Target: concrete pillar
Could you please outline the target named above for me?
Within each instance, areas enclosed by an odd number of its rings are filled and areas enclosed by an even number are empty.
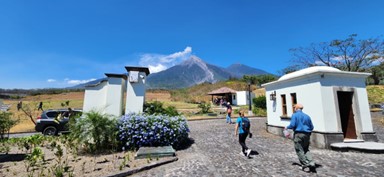
[[[148,68],[144,67],[133,67],[127,66],[125,67],[128,72],[127,86],[126,103],[125,112],[126,114],[130,112],[139,113],[143,112],[143,107],[145,100],[145,96],[146,88],[145,84],[146,78],[150,73]]]
[[[119,117],[122,115],[123,107],[123,102],[125,87],[126,82],[127,78],[127,75],[123,74],[114,74],[106,73],[107,78],[108,82],[108,87],[106,91],[106,101],[105,105],[106,105],[105,109],[105,113],[111,115],[115,115],[113,116]]]
[[[105,78],[94,84],[89,85],[85,86],[85,90],[83,106],[83,112],[97,111],[103,113],[105,109],[106,97],[106,93],[108,85],[107,80],[106,78]]]

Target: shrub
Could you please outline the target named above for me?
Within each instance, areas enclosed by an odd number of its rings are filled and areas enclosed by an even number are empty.
[[[137,149],[143,146],[166,146],[171,145],[175,148],[180,147],[188,138],[188,133],[189,131],[186,120],[183,116],[178,116],[172,117],[164,115],[156,115],[136,114],[133,113],[122,116],[118,124],[119,130],[118,136],[120,140],[123,144],[123,148],[130,149]]]
[[[70,127],[71,131],[71,139],[83,145],[85,151],[88,152],[95,152],[95,153],[115,148],[117,145],[117,121],[115,118],[93,111],[85,113],[84,117],[77,118],[76,123]]]
[[[255,107],[254,107],[252,111],[255,116],[262,117],[266,117],[267,115],[267,114],[266,110],[261,108]]]
[[[204,114],[204,113],[208,113],[211,107],[212,106],[208,103],[202,102],[197,106],[201,109],[200,112]]]
[[[264,96],[258,96],[260,97],[253,98],[253,103],[254,107],[260,108],[262,109],[266,109],[266,97]]]
[[[3,139],[5,134],[5,133],[9,132],[10,128],[11,128],[15,125],[17,124],[18,120],[12,120],[11,117],[12,113],[0,111],[0,139]]]
[[[164,114],[170,116],[179,116],[180,115],[174,106],[170,106],[164,109]]]
[[[177,111],[175,107],[171,106],[167,107],[168,108],[163,108],[163,103],[162,103],[158,101],[155,101],[150,103],[146,102],[144,105],[144,113],[152,115],[152,114],[159,115],[165,115],[163,114],[170,116],[176,116],[180,115]]]

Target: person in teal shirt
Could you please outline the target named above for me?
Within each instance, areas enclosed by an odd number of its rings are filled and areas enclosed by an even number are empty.
[[[303,106],[302,104],[297,104],[293,107],[295,108],[295,113],[292,115],[290,123],[285,129],[293,129],[294,133],[294,145],[296,153],[300,161],[300,162],[303,166],[302,170],[303,170],[308,167],[309,167],[310,171],[312,172],[316,172],[315,165],[312,158],[311,154],[309,150],[310,139],[311,133],[314,128],[310,117],[306,114],[302,112]]]
[[[239,116],[236,121],[235,132],[235,136],[239,135],[238,136],[240,145],[241,145],[242,149],[242,154],[248,157],[250,156],[251,150],[246,145],[245,141],[249,133],[243,130],[242,125],[243,118],[245,118],[244,113],[245,112],[241,111],[239,112]]]

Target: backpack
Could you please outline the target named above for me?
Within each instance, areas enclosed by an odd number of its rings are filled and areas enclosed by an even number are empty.
[[[249,119],[245,117],[243,119],[242,117],[241,126],[242,128],[245,133],[249,133],[250,131],[250,125],[251,127]]]

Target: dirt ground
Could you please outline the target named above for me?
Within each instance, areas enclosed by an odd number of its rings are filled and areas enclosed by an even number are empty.
[[[176,157],[171,157],[153,158],[149,157],[144,159],[134,159],[135,152],[122,152],[110,154],[92,155],[84,155],[74,156],[66,151],[64,146],[64,155],[61,163],[63,167],[68,166],[70,172],[75,176],[83,176],[88,177],[105,176],[117,174],[133,170],[135,170],[157,163],[162,163]],[[56,176],[52,173],[59,163],[58,160],[54,153],[58,150],[54,150],[48,145],[41,147],[44,153],[45,161],[42,161],[34,167],[30,168],[29,173],[27,170],[28,162],[25,158],[25,152],[13,147],[8,155],[0,154],[0,176],[43,176]],[[64,176],[70,176],[66,172]]]

